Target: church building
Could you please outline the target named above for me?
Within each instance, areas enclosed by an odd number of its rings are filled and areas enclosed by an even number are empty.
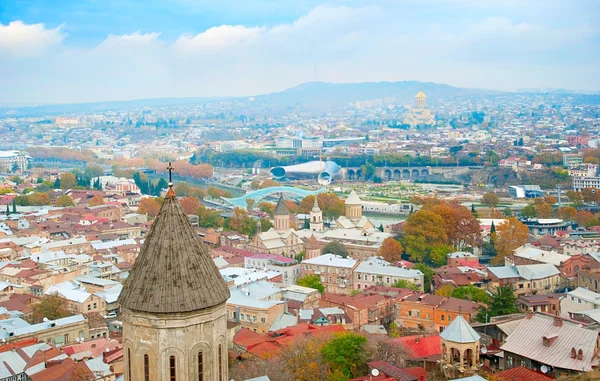
[[[168,192],[157,216],[153,223],[135,263],[125,283],[119,299],[122,310],[124,354],[124,373],[126,381],[228,381],[227,322],[226,302],[230,296],[229,289],[212,260],[209,251],[194,231],[178,201],[170,183]]]

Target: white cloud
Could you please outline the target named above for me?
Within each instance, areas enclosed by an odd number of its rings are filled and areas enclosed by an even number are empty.
[[[175,48],[179,50],[191,52],[195,51],[214,50],[235,46],[251,44],[257,40],[265,30],[265,28],[259,27],[247,27],[240,25],[222,25],[207,29],[207,30],[194,36],[192,35],[182,35],[175,43]]]
[[[117,35],[109,35],[97,48],[104,49],[125,48],[146,47],[154,44],[160,41],[158,39],[161,34],[156,32],[143,34],[139,31],[137,31],[131,34]]]
[[[44,24],[26,24],[19,20],[11,22],[7,25],[0,24],[0,54],[4,51],[11,55],[18,57],[35,57],[43,55],[46,51],[60,44],[67,34],[61,32],[63,25],[50,29],[46,28]]]

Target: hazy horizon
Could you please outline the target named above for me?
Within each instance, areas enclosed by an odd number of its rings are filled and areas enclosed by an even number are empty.
[[[339,83],[414,81],[433,82],[457,87],[509,91],[524,88],[553,88],[590,91],[600,91],[600,38],[596,19],[600,11],[599,2],[552,0],[494,1],[457,0],[397,1],[289,1],[284,4],[267,0],[249,2],[194,0],[158,1],[110,0],[100,3],[89,0],[74,4],[67,0],[59,0],[49,5],[41,0],[33,0],[28,3],[0,5],[0,104],[59,104],[167,98],[248,96],[277,92],[311,81]]]

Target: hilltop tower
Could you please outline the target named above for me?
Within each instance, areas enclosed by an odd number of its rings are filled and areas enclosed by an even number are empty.
[[[177,199],[170,182],[169,190],[119,297],[119,302],[122,308],[124,359],[125,365],[124,372],[126,381],[148,380],[153,381],[170,380],[183,381],[211,380],[228,381],[227,322],[226,300],[230,297],[229,289],[212,260],[209,251],[194,231]]]
[[[282,232],[290,229],[290,221],[289,210],[283,197],[283,195],[281,195],[276,205],[274,212],[274,216],[275,228],[277,232]]]
[[[441,343],[441,358],[440,362],[441,368],[446,376],[451,378],[460,375],[468,376],[474,374],[479,367],[480,343],[480,336],[460,314],[440,333]]]
[[[312,209],[310,213],[310,230],[313,231],[321,232],[324,230],[323,217],[321,209],[319,208],[317,195],[315,195],[314,200],[314,204]]]
[[[362,204],[360,199],[353,189],[345,202],[346,212],[346,217],[353,221],[360,220],[362,217]]]

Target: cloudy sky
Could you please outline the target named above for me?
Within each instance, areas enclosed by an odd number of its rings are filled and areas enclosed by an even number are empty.
[[[281,0],[0,0],[0,103],[57,103],[168,97],[249,95],[278,91],[310,80],[346,82],[416,80],[444,83],[456,86],[510,90],[528,87],[554,87],[600,91],[600,2],[593,0],[372,0],[341,1]]]

